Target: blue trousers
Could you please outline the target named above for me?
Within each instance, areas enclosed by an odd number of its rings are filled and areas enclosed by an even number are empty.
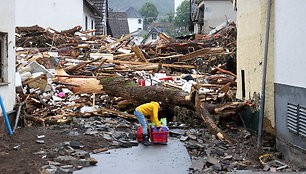
[[[142,113],[135,109],[134,114],[137,118],[137,119],[141,125],[142,126],[143,134],[148,134],[148,128],[147,130],[148,124],[147,120],[146,120],[144,115]]]

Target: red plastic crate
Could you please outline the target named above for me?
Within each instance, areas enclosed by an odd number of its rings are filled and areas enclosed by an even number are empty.
[[[168,129],[166,127],[162,127],[162,131],[163,132],[159,133],[156,127],[154,125],[154,127],[151,132],[150,137],[151,142],[157,144],[167,144],[168,138],[167,140],[168,136]],[[138,142],[142,142],[142,127],[139,127],[137,131],[137,140]]]
[[[167,144],[168,140],[167,137],[168,139],[168,129],[166,127],[162,127],[162,131],[160,134],[155,126],[154,125],[154,127],[151,133],[151,142],[161,144]]]

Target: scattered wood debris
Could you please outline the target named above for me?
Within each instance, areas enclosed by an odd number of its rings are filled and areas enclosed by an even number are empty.
[[[146,45],[135,45],[131,33],[118,39],[103,35],[86,35],[95,31],[81,31],[80,25],[66,31],[57,31],[51,28],[44,29],[38,26],[16,28],[17,55],[17,68],[19,73],[21,84],[18,96],[23,101],[27,98],[24,110],[25,110],[24,119],[44,125],[64,123],[72,117],[103,116],[118,116],[131,119],[136,118],[130,114],[137,104],[153,100],[162,101],[164,105],[174,105],[186,107],[199,112],[203,120],[220,139],[226,139],[226,137],[218,127],[216,118],[212,115],[221,115],[225,117],[230,117],[236,114],[244,106],[250,104],[236,101],[235,97],[236,89],[236,28],[234,23],[231,23],[213,36],[195,35],[191,37],[172,38],[164,33],[160,33],[160,40]],[[32,66],[34,61],[36,66]],[[119,96],[120,100],[116,100]]]

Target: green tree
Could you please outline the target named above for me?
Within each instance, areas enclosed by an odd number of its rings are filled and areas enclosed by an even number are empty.
[[[190,2],[187,0],[186,0],[182,2],[180,6],[177,7],[176,11],[176,15],[174,19],[174,25],[178,26],[179,27],[185,27],[185,30],[188,25],[190,20]]]
[[[174,13],[172,12],[168,12],[166,15],[168,19],[169,22],[173,22],[174,17]]]
[[[156,20],[159,13],[155,5],[151,2],[147,2],[143,4],[143,6],[139,9],[139,13],[143,15],[145,18],[145,22],[146,24],[151,23]]]

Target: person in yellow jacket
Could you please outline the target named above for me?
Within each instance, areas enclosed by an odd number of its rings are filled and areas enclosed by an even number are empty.
[[[145,117],[150,115],[150,119],[153,124],[154,122],[159,132],[161,132],[162,128],[161,130],[159,119],[158,121],[158,112],[161,108],[159,103],[157,102],[151,101],[150,103],[146,103],[139,106],[135,109],[134,114],[137,118],[142,127],[143,132],[142,136],[144,145],[147,146],[151,145],[148,134],[148,123]]]

